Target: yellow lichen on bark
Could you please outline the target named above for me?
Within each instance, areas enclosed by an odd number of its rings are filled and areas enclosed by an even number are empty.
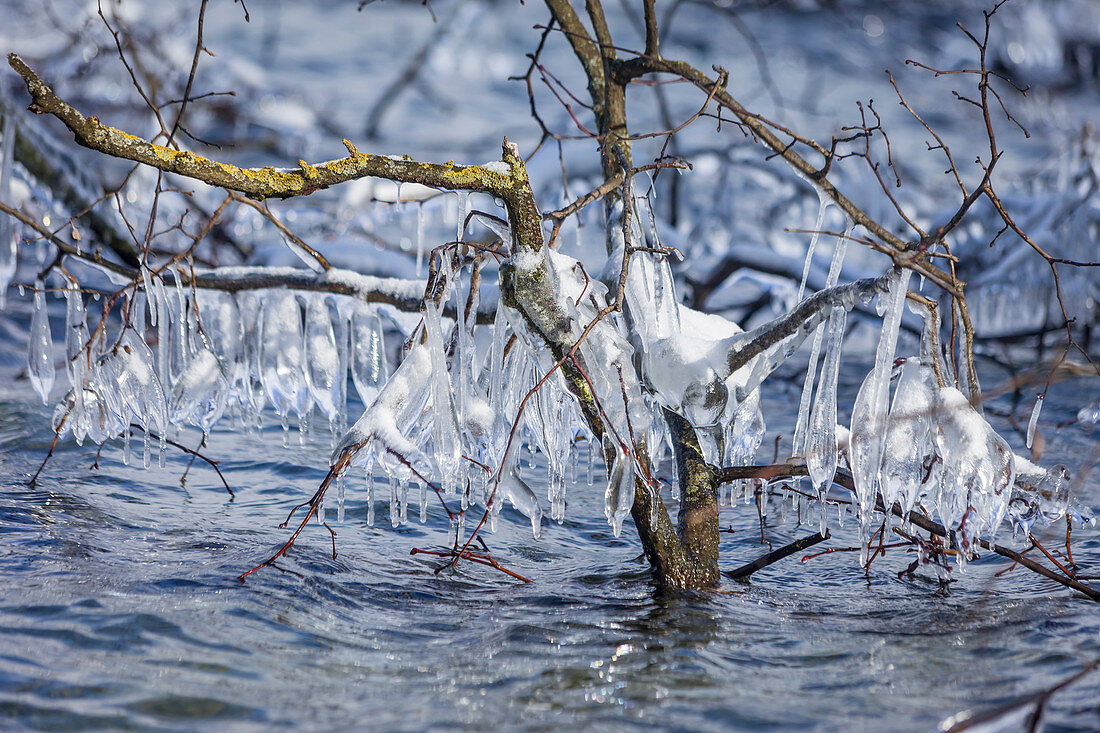
[[[209,184],[242,193],[254,198],[288,198],[307,194],[322,188],[366,177],[378,177],[398,182],[415,183],[443,189],[476,191],[506,197],[518,179],[481,166],[462,166],[450,161],[444,164],[417,162],[405,154],[399,158],[363,153],[347,140],[343,141],[349,152],[347,157],[314,165],[298,160],[299,169],[281,170],[272,167],[244,168],[153,143],[103,123],[95,117],[86,117],[58,97],[48,85],[15,54],[8,54],[9,64],[24,80],[32,98],[31,111],[54,115],[72,131],[78,143],[111,156],[131,160]]]

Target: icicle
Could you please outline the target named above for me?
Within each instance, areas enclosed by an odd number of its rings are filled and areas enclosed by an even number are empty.
[[[457,546],[463,544],[465,540],[465,525],[466,517],[465,513],[460,513],[455,524],[455,540],[454,545]]]
[[[154,296],[151,280],[151,269],[146,265],[141,265],[140,270],[143,282],[143,289],[147,296],[148,309],[149,315],[149,324],[156,328],[158,321],[158,313],[157,302]]]
[[[441,316],[434,306],[428,305],[425,310],[424,319],[427,336],[426,347],[431,357],[431,388],[433,408],[433,439],[436,461],[444,493],[449,495],[457,492],[460,477],[461,447],[456,420],[452,391],[447,371],[445,347],[443,342]]]
[[[416,246],[417,250],[416,257],[415,274],[418,279],[421,275],[423,264],[423,260],[425,237],[425,229],[424,206],[422,202],[417,204],[416,235]]]
[[[17,247],[14,219],[5,214],[0,217],[0,310],[4,309],[7,290],[17,270]],[[9,112],[4,117],[2,148],[0,148],[0,202],[11,205],[11,187],[13,154],[16,134],[14,115]]]
[[[811,268],[813,255],[821,230],[824,220],[825,214],[830,202],[825,193],[822,189],[815,187],[819,200],[819,210],[808,247],[799,288],[797,292],[796,301],[801,301],[805,292],[809,272]]]
[[[143,434],[143,446],[142,444],[143,452],[142,461],[144,469],[148,469],[150,465],[151,447],[151,442],[149,432],[145,431]]]
[[[450,376],[458,426],[466,426],[467,403],[471,387],[469,383],[474,357],[470,332],[472,324],[468,326],[465,319],[465,303],[463,283],[465,272],[461,269],[453,275],[454,283],[453,293],[456,313],[455,339],[454,343],[455,351]],[[469,287],[464,291],[469,294]],[[474,292],[475,301],[477,296]],[[476,313],[476,302],[474,308]]]
[[[822,324],[816,330],[799,405],[792,444],[792,455],[804,455],[806,447],[806,433],[810,416],[810,409],[820,350],[826,327]],[[834,287],[838,282],[847,248],[847,234],[851,231],[852,225],[850,220],[844,236],[840,237],[835,244],[829,271],[826,282],[826,288]]]
[[[464,241],[464,228],[466,218],[469,212],[470,192],[466,191],[457,193],[457,195],[461,204],[458,208],[458,217],[455,241],[459,242]]]
[[[169,410],[174,421],[186,421],[201,428],[206,434],[224,411],[227,397],[226,381],[216,356],[204,346],[195,355],[174,382],[169,403]]]
[[[175,332],[169,343],[171,359],[169,365],[169,373],[174,382],[184,371],[190,358],[190,347],[188,315],[188,300],[182,285],[182,280],[176,272],[174,279],[175,298],[174,317]]]
[[[262,419],[262,413],[265,402],[265,392],[262,380],[262,371],[261,346],[263,338],[262,323],[262,304],[260,296],[253,292],[243,292],[236,295],[235,300],[242,329],[238,375],[239,385],[237,396],[243,416],[249,429],[257,428]]]
[[[157,315],[157,366],[158,376],[163,386],[171,383],[169,371],[169,347],[171,340],[171,324],[172,316],[167,291],[161,277],[153,276],[151,282],[152,289],[150,302],[156,304]]]
[[[241,359],[243,335],[242,321],[236,301],[232,295],[216,291],[199,289],[194,294],[194,304],[201,321],[202,331],[198,338],[222,361],[225,368],[235,376],[236,366]]]
[[[283,422],[285,429],[288,425],[288,418],[292,410],[296,410],[300,418],[308,412],[310,396],[303,369],[304,343],[302,328],[301,310],[294,295],[286,291],[271,291],[263,308],[262,321],[261,360],[263,384],[269,398]]]
[[[1046,394],[1038,394],[1027,428],[1026,435],[1026,447],[1031,450],[1032,447],[1037,424],[1044,400]]]
[[[388,378],[388,373],[381,321],[371,310],[360,306],[352,313],[350,325],[350,356],[352,379],[361,400],[365,407],[370,407],[382,386]]]
[[[115,387],[125,407],[129,409],[134,418],[146,431],[153,430],[160,436],[165,436],[169,426],[167,404],[164,390],[155,372],[153,354],[147,345],[134,330],[128,328],[121,339],[116,357],[118,364],[118,380]]]
[[[620,536],[623,522],[629,513],[633,504],[635,488],[634,483],[634,467],[632,459],[623,453],[610,437],[605,434],[604,439],[605,454],[613,450],[615,457],[608,475],[608,482],[605,492],[605,515],[616,537]]]
[[[902,365],[886,429],[883,457],[880,473],[880,484],[884,505],[890,507],[898,501],[904,512],[908,512],[928,489],[938,484],[942,463],[935,455],[933,432],[936,388],[929,366],[917,358],[909,358]]]
[[[935,508],[945,526],[956,531],[956,544],[960,551],[958,562],[962,565],[979,537],[992,537],[1007,512],[1016,470],[1014,456],[1006,441],[994,431],[957,388],[946,387],[938,390],[936,447],[942,461],[943,469]]]
[[[308,387],[315,403],[328,419],[330,427],[334,430],[340,414],[339,408],[341,384],[345,379],[346,372],[341,372],[341,359],[328,308],[325,302],[325,296],[313,296],[308,299],[305,318],[304,337],[306,356],[306,373]]]
[[[850,447],[850,454],[856,491],[860,501],[861,517],[865,519],[873,506],[878,484],[878,476],[883,454],[883,441],[889,394],[889,380],[907,286],[911,272],[907,270],[894,271],[888,293],[881,295],[879,305],[883,315],[883,324],[876,354],[876,363],[860,388],[852,415]]]
[[[834,309],[829,318],[826,352],[817,397],[810,420],[810,425],[805,454],[808,472],[812,482],[823,500],[836,473],[838,444],[836,433],[836,420],[837,414],[836,393],[846,314],[843,309]]]
[[[78,385],[74,370],[79,366],[85,364],[86,360],[77,358],[88,344],[89,337],[86,322],[86,313],[84,308],[83,297],[80,292],[78,283],[66,280],[65,285],[65,297],[67,302],[65,339],[66,347],[66,357],[70,374],[70,384],[74,387]]]
[[[398,486],[398,478],[391,476],[389,482],[389,515],[392,528],[397,528],[400,524],[400,516]]]
[[[504,353],[507,343],[507,336],[509,329],[504,307],[498,307],[495,315],[492,334],[493,338],[490,359],[489,398],[489,405],[496,415],[501,415],[506,412],[505,407],[502,403],[503,397],[503,380],[505,376],[505,358]],[[515,352],[513,352],[513,361],[515,361]]]
[[[513,469],[502,474],[498,489],[502,500],[507,499],[514,508],[530,518],[533,535],[537,539],[541,534],[541,525],[543,513],[539,505],[537,497],[529,485],[518,476]]]
[[[340,312],[339,305],[337,304],[329,308],[334,320],[334,333],[336,344],[338,363],[336,386],[336,397],[337,419],[335,425],[330,424],[330,428],[333,432],[332,437],[334,441],[347,427],[347,392],[348,372],[350,363],[349,344],[350,323]]]
[[[55,380],[52,336],[46,307],[42,280],[35,282],[34,307],[30,328],[27,360],[29,377],[35,390],[42,399],[43,405],[48,402],[49,394]]]
[[[282,234],[282,240],[286,247],[302,261],[310,270],[319,275],[325,273],[325,268],[314,254],[304,248],[296,241],[290,237]]]
[[[343,473],[339,473],[336,479],[337,489],[337,523],[343,523],[345,516],[345,477]]]
[[[374,461],[369,459],[365,469],[366,484],[367,522],[368,526],[373,527],[375,520],[374,489],[374,484],[375,480],[374,473]]]
[[[129,323],[140,339],[144,341],[146,332],[146,326],[147,298],[144,291],[139,290],[134,293],[128,308],[129,316]]]

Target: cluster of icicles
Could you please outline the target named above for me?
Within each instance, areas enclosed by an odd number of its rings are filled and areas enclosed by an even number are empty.
[[[443,272],[446,290],[440,304],[428,304],[423,313],[423,335],[413,333],[412,346],[374,403],[347,433],[332,455],[334,465],[346,457],[354,465],[365,464],[370,492],[375,471],[390,478],[391,521],[396,525],[407,520],[408,487],[418,485],[422,522],[428,497],[422,477],[437,479],[443,498],[456,497],[462,510],[475,503],[489,510],[489,529],[506,502],[529,518],[535,537],[541,533],[545,506],[523,475],[533,468],[533,453],[541,453],[546,463],[546,504],[550,518],[561,523],[565,516],[567,487],[578,479],[581,456],[587,458],[587,484],[593,484],[593,468],[611,457],[604,493],[605,515],[616,537],[630,512],[638,484],[657,495],[657,479],[636,481],[636,477],[655,476],[658,467],[671,453],[671,440],[656,397],[642,394],[629,378],[631,349],[610,318],[598,326],[578,347],[578,360],[593,367],[585,374],[609,430],[600,442],[593,439],[550,351],[518,312],[498,301],[492,328],[477,328],[463,316],[470,299],[468,272]],[[591,296],[583,302],[559,298],[578,336],[605,302],[606,286],[581,279],[576,261],[552,251],[545,254],[551,289]],[[650,463],[642,468],[634,447],[643,441],[648,447]],[[458,319],[444,318],[441,307],[452,299]],[[459,536],[464,532],[464,514],[454,518]],[[532,459],[524,469],[521,458],[525,451]]]
[[[126,463],[131,460],[131,436],[142,441],[144,466],[157,454],[163,467],[167,440],[185,424],[208,432],[227,417],[246,430],[260,428],[266,408],[275,412],[286,431],[294,424],[304,434],[316,419],[326,420],[334,436],[346,426],[348,376],[367,412],[343,442],[367,431],[372,441],[355,455],[354,464],[365,466],[368,522],[375,521],[376,473],[389,479],[389,519],[395,527],[408,521],[411,487],[419,499],[420,522],[433,499],[421,477],[429,479],[461,510],[473,503],[494,507],[493,522],[506,500],[529,518],[536,537],[541,532],[544,506],[521,475],[521,456],[527,455],[525,473],[534,470],[536,452],[545,456],[550,517],[564,520],[567,485],[585,473],[589,484],[609,445],[594,444],[558,371],[528,401],[513,437],[512,423],[524,398],[551,366],[545,348],[532,337],[519,314],[501,304],[492,329],[442,316],[442,304],[423,312],[423,332],[413,331],[397,373],[389,374],[384,344],[385,306],[377,308],[347,296],[274,289],[236,292],[192,288],[144,270],[141,286],[121,307],[125,323],[96,327],[95,303],[71,280],[58,289],[66,301],[65,364],[68,391],[54,410],[53,427],[61,437],[71,434],[78,443],[121,439]],[[54,340],[46,305],[48,288],[40,281],[35,288],[27,362],[29,379],[45,403],[55,385]],[[634,500],[634,459],[620,450],[606,490],[608,520],[617,535]],[[633,418],[646,431],[655,465],[672,450],[656,401],[640,401],[652,418]],[[456,305],[468,298],[468,273],[447,273]],[[344,515],[344,480],[337,488],[338,518]],[[455,531],[463,532],[463,516],[457,513]],[[499,481],[489,481],[503,462]]]
[[[85,297],[74,282],[64,282],[67,395],[54,411],[55,430],[98,443],[121,437],[129,461],[131,425],[141,427],[147,465],[156,440],[163,460],[166,436],[185,423],[207,432],[227,413],[254,428],[269,405],[287,430],[292,420],[304,431],[316,415],[326,419],[334,435],[345,427],[348,375],[367,411],[338,443],[332,458],[365,467],[369,523],[374,521],[376,471],[389,479],[389,517],[394,526],[407,522],[411,487],[417,487],[420,521],[425,521],[430,498],[426,477],[463,509],[474,503],[490,508],[490,530],[505,501],[527,516],[537,537],[544,517],[540,499],[521,475],[521,454],[538,452],[545,456],[550,517],[564,519],[567,485],[577,481],[579,452],[587,454],[589,485],[594,464],[612,456],[605,492],[605,515],[617,536],[634,502],[636,485],[657,494],[657,481],[636,481],[636,476],[654,476],[672,447],[661,409],[675,409],[697,427],[708,461],[727,465],[751,462],[764,433],[756,386],[812,332],[815,337],[795,434],[795,454],[804,456],[826,526],[827,488],[845,456],[854,476],[860,534],[865,549],[877,524],[876,507],[922,508],[949,528],[960,566],[973,553],[979,539],[992,539],[1006,516],[1022,529],[1068,515],[1087,520],[1070,499],[1065,468],[1042,469],[1016,455],[957,388],[941,385],[932,366],[939,355],[932,336],[939,328],[928,313],[920,357],[893,360],[910,273],[896,270],[877,302],[883,325],[875,361],[857,396],[847,439],[837,425],[836,389],[846,314],[856,303],[840,299],[827,309],[827,322],[780,343],[731,375],[720,372],[731,345],[748,337],[735,324],[679,305],[667,261],[639,256],[627,282],[627,302],[637,328],[633,345],[610,317],[583,341],[577,354],[592,367],[586,377],[612,430],[595,446],[559,369],[531,393],[555,361],[518,312],[499,302],[492,328],[478,327],[464,314],[478,312],[467,269],[445,273],[446,290],[440,302],[427,304],[398,369],[389,376],[379,310],[350,297],[276,289],[234,293],[188,288],[143,269],[143,283],[123,306],[125,326],[89,331]],[[513,266],[545,268],[577,336],[606,303],[607,286],[585,277],[575,261],[555,251]],[[53,342],[42,283],[36,285],[27,372],[44,401],[54,385]],[[647,444],[651,465],[642,467],[626,439]],[[836,248],[829,285],[836,283],[844,250]],[[642,385],[632,376],[634,348],[640,349]],[[454,531],[462,537],[464,513],[453,514]],[[343,519],[343,480],[338,489],[338,518]],[[458,318],[443,317],[450,303]]]
[[[1068,471],[1060,465],[1045,470],[1018,455],[956,387],[939,383],[932,361],[939,358],[934,336],[939,327],[938,319],[924,309],[912,309],[926,318],[920,356],[894,360],[896,344],[910,272],[896,272],[889,291],[878,298],[878,310],[884,321],[874,364],[857,393],[845,446],[837,439],[835,387],[844,313],[835,309],[829,321],[824,370],[811,413],[806,414],[818,352],[815,342],[795,436],[795,452],[805,457],[810,478],[821,499],[821,530],[826,529],[826,491],[834,478],[840,456],[846,457],[853,477],[863,564],[867,562],[870,540],[883,518],[882,510],[897,506],[904,518],[917,507],[938,519],[949,532],[956,565],[963,568],[979,547],[979,538],[992,541],[1006,516],[1025,537],[1036,520],[1048,525],[1068,515],[1080,522],[1091,522],[1090,514],[1069,497]],[[1032,416],[1029,435],[1033,434],[1041,400]],[[949,568],[942,560],[931,563],[942,573]],[[904,526],[907,520],[894,518]]]
[[[166,437],[178,426],[189,424],[208,432],[228,410],[245,424],[257,426],[265,405],[271,405],[286,430],[293,419],[304,432],[315,413],[325,418],[334,433],[346,422],[347,372],[362,400],[369,403],[387,378],[382,322],[373,309],[353,299],[315,294],[296,294],[284,289],[232,294],[213,290],[186,291],[178,281],[173,285],[144,270],[144,288],[124,304],[125,323],[119,332],[101,327],[89,333],[85,297],[73,282],[66,281],[65,355],[69,392],[55,410],[54,430],[98,443],[122,437],[128,461],[131,424],[141,428],[148,465],[150,435],[159,439],[162,464]],[[30,333],[28,373],[35,388],[46,401],[54,381],[52,336],[41,282],[37,283]]]

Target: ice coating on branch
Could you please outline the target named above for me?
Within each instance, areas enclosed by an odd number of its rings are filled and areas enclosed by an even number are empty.
[[[662,405],[681,414],[695,427],[716,425],[727,410],[730,394],[723,363],[732,338],[741,333],[740,328],[723,318],[685,309],[680,314],[684,327],[680,334],[653,340],[642,353],[643,374]],[[727,338],[707,338],[704,334],[724,334]]]
[[[647,433],[652,415],[645,407],[640,386],[632,368],[634,349],[624,336],[616,319],[606,316],[596,323],[577,349],[576,365],[583,371],[582,377],[602,407],[602,415],[609,428],[629,445],[631,433],[641,440]],[[571,346],[577,343],[587,326],[606,305],[607,287],[597,281],[588,279],[577,260],[556,251],[543,249],[536,252],[522,252],[512,257],[512,265],[521,276],[537,272],[547,290],[547,305],[533,305],[523,314],[554,341]],[[539,365],[545,375],[553,363],[546,348],[534,346],[534,339],[528,339],[529,349],[540,361]],[[529,330],[524,322],[512,320],[511,325],[517,335]],[[561,319],[558,304],[565,304],[566,322]]]
[[[911,271],[907,270],[893,270],[888,292],[879,296],[879,308],[884,318],[874,366],[859,390],[852,415],[850,456],[853,476],[862,517],[874,507],[874,498],[878,489],[878,475],[883,453],[883,442],[889,394],[889,382],[905,296]]]
[[[1008,514],[1016,531],[1029,534],[1036,521],[1047,527],[1065,517],[1069,517],[1081,525],[1091,524],[1095,522],[1090,510],[1080,505],[1070,494],[1070,475],[1065,466],[1057,465],[1045,469],[1019,456],[1014,456],[1017,470],[1016,480],[1009,505]]]
[[[1014,456],[1006,441],[998,435],[972,406],[963,394],[952,386],[939,389],[937,403],[938,425],[935,444],[943,464],[937,510],[942,522],[957,532],[956,543],[962,551],[959,559],[964,562],[979,536],[992,539],[1007,511],[1015,474]]]
[[[806,257],[798,290],[796,300],[800,301],[804,295],[807,281],[816,245],[819,238],[826,211],[831,202],[824,190],[815,186],[819,201],[819,207],[816,221],[813,228],[810,242],[807,248]]]
[[[331,462],[334,466],[343,461],[355,461],[357,457],[393,468],[394,475],[408,476],[410,472],[396,456],[401,456],[414,465],[426,468],[429,463],[418,447],[408,437],[419,420],[431,393],[432,364],[428,348],[419,344],[413,347],[382,388],[372,404],[346,433],[332,453]]]
[[[883,450],[877,464],[858,463],[860,472],[875,471],[872,481],[865,478],[856,483],[859,505],[873,507],[878,496],[886,508],[897,505],[905,514],[919,503],[949,530],[960,568],[978,548],[978,539],[992,540],[1009,510],[1009,500],[1017,493],[1012,487],[1016,476],[1016,459],[1008,445],[956,387],[938,387],[930,366],[916,356],[901,361],[894,399],[884,427]],[[868,394],[873,387],[873,374],[867,377],[857,398],[856,412],[853,414],[853,443],[860,422],[872,419],[867,416]],[[869,514],[861,515],[860,531],[865,555],[872,521]],[[853,475],[857,469],[857,461],[870,461],[867,448],[853,450]],[[1026,502],[1019,504],[1017,521],[1034,521]]]
[[[127,329],[119,343],[116,356],[117,380],[116,386],[121,406],[129,410],[132,418],[123,417],[124,422],[135,421],[148,431],[152,431],[161,436],[166,435],[169,423],[168,409],[164,390],[156,374],[153,353],[143,339],[132,329]]]
[[[614,458],[608,476],[608,481],[605,491],[605,515],[616,537],[620,536],[624,520],[629,514],[634,501],[635,487],[635,474],[633,462],[615,443],[609,436],[605,435],[603,443],[605,455],[613,451]]]
[[[736,401],[731,406],[731,377],[726,366],[727,351],[743,331],[738,325],[720,316],[696,311],[678,303],[668,259],[641,252],[632,258],[627,283],[627,302],[635,321],[643,376],[660,404],[683,415],[693,426],[701,427],[719,424],[724,414],[732,417],[737,407]]]
[[[456,411],[450,379],[447,368],[446,344],[443,339],[443,326],[440,312],[431,304],[425,307],[424,318],[426,336],[425,347],[430,354],[431,372],[432,415],[434,456],[444,494],[456,494],[461,481],[461,444]]]
[[[35,283],[34,306],[30,327],[27,359],[28,375],[35,390],[46,405],[55,379],[52,336],[45,301],[43,284],[40,280]]]
[[[887,424],[883,458],[880,471],[880,485],[884,506],[892,506],[896,501],[906,513],[932,489],[938,485],[942,464],[936,457],[935,437],[937,388],[929,365],[911,356],[902,363]]]
[[[312,271],[319,274],[324,273],[325,269],[316,257],[292,238],[288,237],[284,233],[282,240],[286,247],[294,254]]]

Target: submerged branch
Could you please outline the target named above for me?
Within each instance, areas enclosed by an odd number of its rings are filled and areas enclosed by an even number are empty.
[[[1026,567],[1036,573],[1085,595],[1093,601],[1100,601],[1100,591],[1071,578],[1056,573],[1018,552],[980,538],[977,543],[982,547]],[[747,478],[769,479],[784,476],[808,476],[808,469],[805,465],[779,464],[775,465],[745,466],[722,468],[718,473],[720,484]],[[880,498],[876,498],[876,511],[901,518],[931,534],[943,538],[950,538],[950,533],[943,525],[915,511],[905,513],[896,503],[887,511]],[[854,492],[855,486],[851,474],[838,468],[834,483]]]
[[[723,574],[734,580],[746,582],[752,574],[791,555],[813,546],[829,538],[829,534],[827,530],[824,534],[819,532],[809,536],[798,539],[784,546],[734,570],[724,572]]]

